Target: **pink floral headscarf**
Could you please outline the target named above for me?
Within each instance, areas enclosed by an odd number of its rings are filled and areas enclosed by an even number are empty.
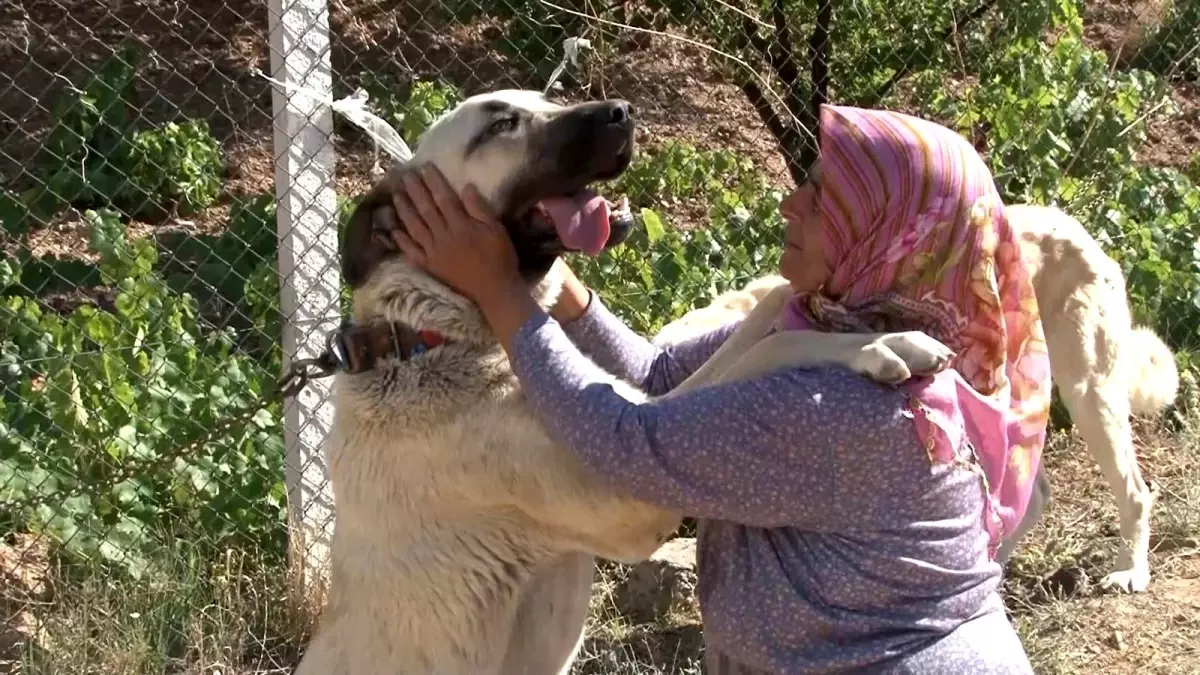
[[[950,371],[907,384],[918,434],[934,462],[966,464],[983,472],[988,501],[985,523],[993,555],[1002,537],[1014,532],[1026,508],[1045,439],[1051,392],[1049,364],[1042,326],[1030,278],[989,169],[968,142],[953,131],[931,122],[897,113],[824,105],[820,113],[821,169],[819,202],[824,226],[824,256],[832,277],[820,291],[796,296],[780,316],[780,328],[850,332],[925,331],[957,352]]]

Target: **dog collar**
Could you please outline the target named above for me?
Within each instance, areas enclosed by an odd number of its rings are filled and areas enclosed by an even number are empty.
[[[446,340],[442,334],[434,330],[416,329],[403,323],[378,321],[364,324],[346,323],[330,337],[329,348],[338,365],[337,369],[350,374],[362,373],[373,369],[380,360],[391,358],[408,361],[444,344]]]
[[[278,394],[285,399],[297,396],[310,380],[331,376],[338,372],[357,374],[372,370],[380,360],[390,358],[407,361],[447,343],[445,337],[436,331],[416,329],[402,323],[381,321],[364,324],[355,324],[346,320],[338,330],[328,336],[326,349],[317,357],[293,360],[277,383]]]

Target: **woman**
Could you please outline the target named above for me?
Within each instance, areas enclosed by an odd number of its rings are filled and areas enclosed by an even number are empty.
[[[1044,438],[1050,388],[1048,364],[1033,292],[990,174],[969,143],[942,126],[894,113],[825,106],[820,114],[821,179],[798,189],[780,206],[788,225],[780,269],[797,294],[779,318],[779,328],[836,331],[924,330],[957,351],[954,369],[892,390],[841,369],[793,369],[745,382],[718,385],[666,401],[634,404],[603,384],[597,364],[659,395],[679,383],[717,349],[733,327],[660,351],[622,325],[574,278],[553,313],[565,328],[539,309],[517,274],[515,255],[503,229],[469,189],[465,207],[434,170],[409,175],[395,205],[409,233],[396,236],[407,257],[477,303],[506,350],[534,412],[588,467],[639,498],[700,517],[699,590],[710,673],[1031,673],[1031,668],[997,594],[1001,571],[991,557],[1001,537],[1019,522]]]

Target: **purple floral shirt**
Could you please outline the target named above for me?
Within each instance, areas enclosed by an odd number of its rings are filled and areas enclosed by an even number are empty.
[[[1001,569],[987,557],[987,535],[982,526],[983,490],[980,477],[968,469],[932,464],[919,444],[904,394],[839,368],[790,369],[747,382],[718,385],[663,402],[632,403],[603,382],[602,368],[656,396],[681,383],[732,333],[732,326],[664,350],[635,334],[594,299],[585,315],[565,329],[542,313],[529,320],[519,331],[512,363],[534,412],[593,472],[639,498],[700,517],[698,552],[699,591],[709,673],[920,673],[924,674],[1033,673],[997,592]]]

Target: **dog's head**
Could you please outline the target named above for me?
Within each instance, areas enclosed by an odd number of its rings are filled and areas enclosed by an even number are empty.
[[[522,275],[533,285],[541,281],[561,255],[572,250],[592,254],[623,242],[634,224],[627,207],[617,208],[587,187],[593,182],[616,177],[629,165],[634,153],[634,123],[628,102],[614,99],[561,107],[534,91],[506,90],[470,97],[428,129],[419,140],[412,163],[436,165],[456,190],[473,183],[502,219],[517,252]],[[358,204],[342,242],[342,270],[344,278],[356,289],[368,284],[379,270],[401,255],[382,235],[396,224],[391,198],[399,180],[393,171]]]

